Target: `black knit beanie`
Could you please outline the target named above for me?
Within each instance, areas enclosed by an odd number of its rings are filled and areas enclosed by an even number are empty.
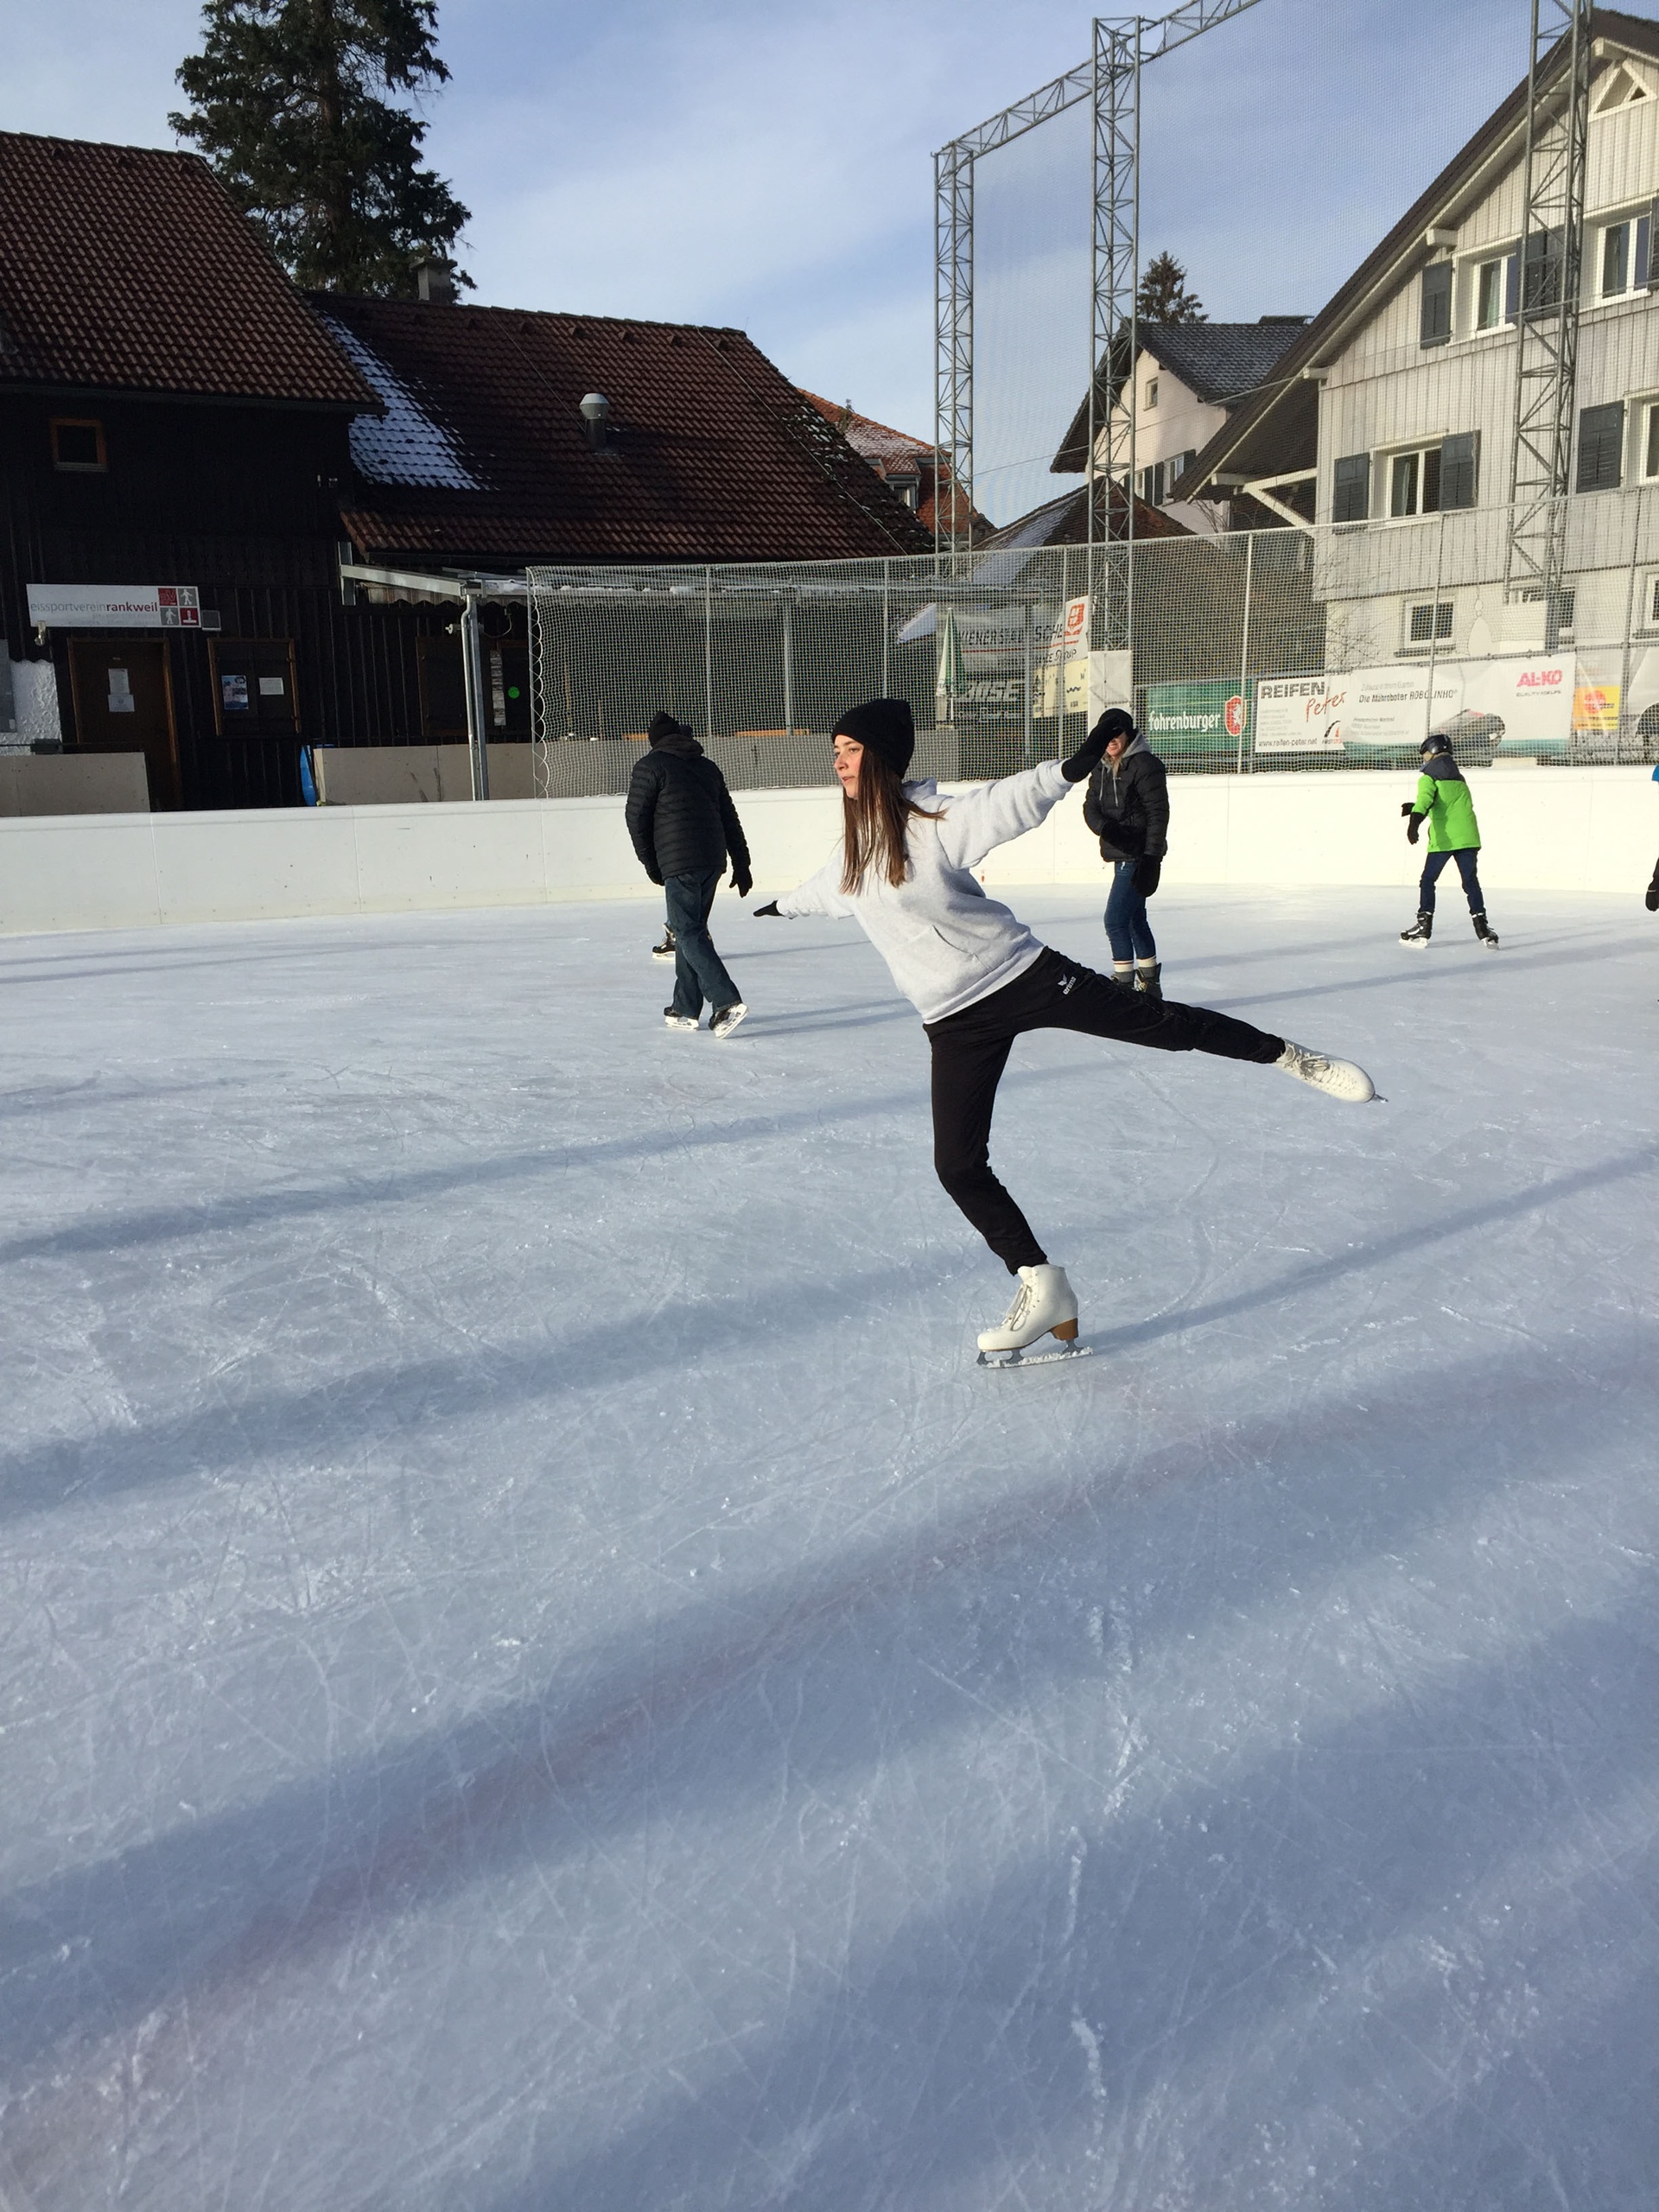
[[[655,746],[669,736],[682,734],[688,735],[691,734],[674,715],[664,710],[659,710],[650,721],[647,733],[650,744]]]
[[[916,741],[911,704],[905,699],[879,698],[861,704],[849,710],[836,723],[832,734],[848,736],[876,753],[902,778],[911,761]]]

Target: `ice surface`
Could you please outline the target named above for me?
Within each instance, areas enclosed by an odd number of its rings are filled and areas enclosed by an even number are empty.
[[[930,1175],[925,1039],[850,925],[752,922],[723,897],[715,929],[754,1014],[729,1043],[664,1032],[651,904],[10,941],[0,951],[5,1427],[0,1458],[0,2206],[233,2212],[674,2212],[674,2208],[1162,2212],[1650,2212],[1659,2160],[1653,1992],[1659,1960],[1659,1240],[1655,1229],[1659,929],[1634,899],[1502,899],[1500,955],[1477,951],[1454,898],[1427,956],[1396,945],[1408,898],[1160,895],[1167,985],[1369,1065],[1388,1103],[1345,1109],[1269,1071],[1046,1036],[1021,1044],[1004,1089],[994,1156],[1081,1293],[1090,1361],[1010,1376],[975,1368],[972,1339],[1007,1287]],[[1014,903],[1064,950],[1101,958],[1098,917],[1081,896],[1031,893]]]

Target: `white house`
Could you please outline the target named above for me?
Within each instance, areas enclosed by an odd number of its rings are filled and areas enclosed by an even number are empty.
[[[1543,643],[1545,608],[1504,589],[1517,369],[1526,89],[1523,82],[1486,122],[1186,467],[1173,490],[1179,501],[1268,490],[1283,503],[1305,486],[1321,531],[1316,566],[1327,620],[1326,667],[1342,669],[1392,658],[1476,656]],[[1630,489],[1659,482],[1659,22],[1599,9],[1592,14],[1592,59],[1566,588],[1559,611],[1559,640],[1585,658],[1659,630],[1659,497],[1633,502]],[[1543,296],[1563,261],[1559,232],[1533,239],[1525,254]],[[1558,85],[1564,73],[1558,48],[1544,81]]]

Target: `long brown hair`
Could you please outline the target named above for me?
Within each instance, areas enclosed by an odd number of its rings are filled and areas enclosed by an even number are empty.
[[[852,895],[860,889],[873,863],[891,886],[900,887],[908,877],[907,821],[912,817],[936,822],[943,814],[923,810],[907,797],[899,773],[869,746],[862,750],[856,798],[843,793],[843,866],[841,886],[843,894]]]

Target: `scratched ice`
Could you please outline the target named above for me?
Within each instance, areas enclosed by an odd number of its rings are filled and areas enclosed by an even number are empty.
[[[1478,952],[1455,906],[1427,957],[1394,943],[1410,900],[1364,894],[1160,896],[1168,985],[1366,1062],[1388,1103],[1344,1109],[1269,1072],[1045,1038],[1021,1046],[1003,1094],[995,1156],[1081,1292],[1092,1361],[1017,1376],[976,1371],[970,1340],[1007,1289],[930,1176],[925,1039],[850,928],[754,924],[722,900],[718,928],[755,1015],[728,1044],[664,1033],[650,904],[13,941],[0,946],[4,1422],[0,1460],[0,2202],[9,2212],[1601,2212],[1651,2205],[1659,2152],[1651,1998],[1659,1962],[1659,1259],[1654,1092],[1659,931],[1634,899],[1502,898],[1503,953]],[[1064,950],[1100,957],[1098,918],[1079,893],[1020,902]]]

